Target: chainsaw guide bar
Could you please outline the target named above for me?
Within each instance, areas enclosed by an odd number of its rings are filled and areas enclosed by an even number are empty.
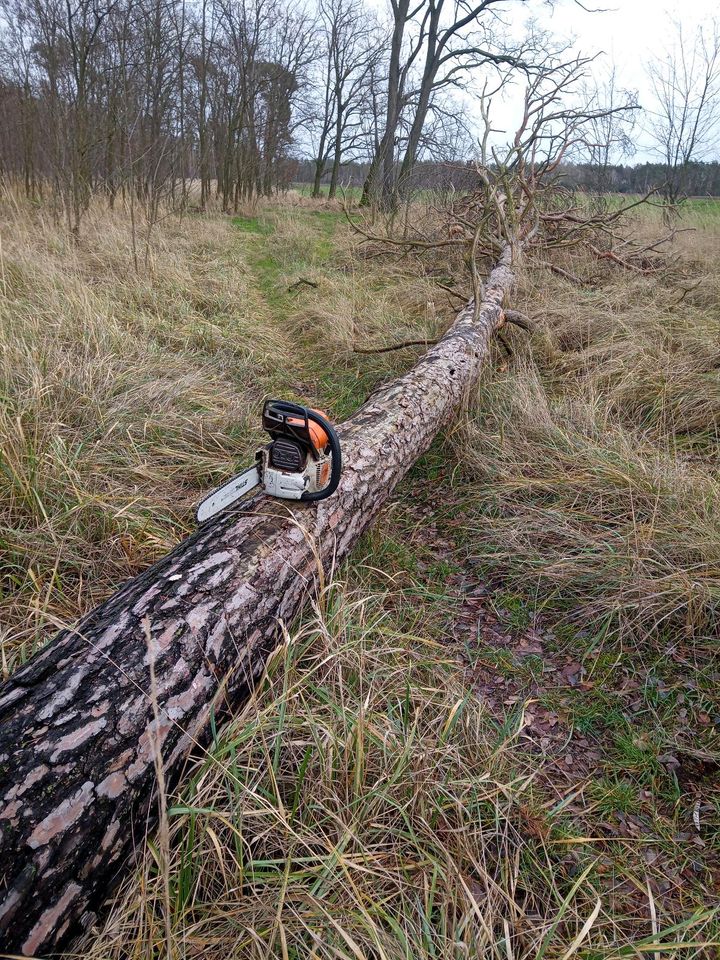
[[[267,494],[276,498],[315,502],[331,496],[337,488],[341,473],[341,453],[339,439],[335,430],[322,412],[286,401],[268,400],[263,407],[262,425],[272,438],[271,443],[257,451],[255,464],[214,490],[199,503],[196,513],[197,523],[204,523],[259,487]]]

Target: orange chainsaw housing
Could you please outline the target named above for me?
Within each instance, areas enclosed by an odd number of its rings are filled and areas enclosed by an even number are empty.
[[[314,448],[318,452],[322,452],[327,447],[329,440],[327,433],[321,426],[313,421],[309,421],[309,430],[310,438]],[[299,418],[289,417],[287,421],[290,425],[298,427],[304,426],[305,421]],[[327,419],[327,415],[321,410],[311,408],[314,412]]]

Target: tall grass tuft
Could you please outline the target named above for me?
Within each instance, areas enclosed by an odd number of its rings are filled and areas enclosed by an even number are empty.
[[[5,197],[2,202],[3,235],[0,309],[0,616],[7,630],[2,638],[5,673],[30,655],[52,631],[93,606],[128,577],[165,552],[189,529],[192,502],[218,477],[229,473],[253,441],[256,410],[275,375],[270,344],[282,352],[282,339],[273,339],[252,290],[230,226],[218,218],[167,219],[155,232],[148,271],[137,273],[133,265],[130,219],[122,209],[110,210],[98,200],[88,216],[88,236],[79,248],[43,213]]]
[[[512,589],[564,609],[569,617],[587,626],[611,625],[625,635],[658,638],[679,631],[682,636],[706,636],[717,632],[720,611],[720,315],[708,306],[698,287],[686,298],[687,282],[615,273],[582,294],[552,280],[539,287],[524,283],[528,308],[538,319],[538,330],[528,348],[515,337],[518,350],[510,364],[499,364],[487,371],[459,444],[460,459],[466,471],[467,539],[471,555]],[[706,259],[696,281],[710,283],[719,272],[716,259]]]
[[[503,729],[496,726],[466,684],[460,666],[440,645],[396,631],[385,610],[388,597],[356,593],[337,584],[326,589],[314,614],[276,655],[255,697],[243,713],[220,731],[170,811],[172,853],[167,876],[153,844],[138,875],[128,883],[99,935],[82,946],[87,958],[138,958],[162,954],[167,936],[163,890],[170,885],[172,937],[186,956],[253,958],[486,958],[570,956],[579,951],[618,949],[649,934],[644,920],[616,929],[597,877],[593,853],[567,857],[565,846],[554,842],[555,814],[542,821],[529,813],[535,771],[512,750],[523,723],[522,710]],[[668,940],[674,944],[701,936],[707,916],[688,921]]]

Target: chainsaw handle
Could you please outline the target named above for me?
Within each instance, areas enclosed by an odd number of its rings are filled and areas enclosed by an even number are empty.
[[[266,400],[262,417],[274,416],[278,420],[283,421],[289,416],[295,416],[307,420],[308,408],[290,401],[278,400]]]
[[[302,502],[316,502],[324,499],[332,495],[339,485],[342,467],[341,451],[339,438],[334,428],[324,416],[309,408],[300,408],[308,420],[313,421],[324,430],[328,438],[328,444],[331,454],[331,472],[330,479],[326,487],[316,492],[303,492],[300,498]]]

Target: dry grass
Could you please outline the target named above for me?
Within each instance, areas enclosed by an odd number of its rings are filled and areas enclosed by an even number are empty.
[[[135,270],[129,210],[95,202],[84,222],[83,242],[77,248],[43,207],[35,208],[7,192],[0,200],[0,545],[0,645],[5,675],[63,625],[95,606],[124,580],[167,551],[193,524],[193,506],[203,492],[247,461],[261,438],[257,416],[264,396],[274,393],[320,404],[340,418],[355,410],[378,379],[403,366],[403,357],[372,358],[359,365],[351,350],[354,339],[385,338],[391,329],[435,328],[435,309],[427,306],[427,285],[390,265],[356,262],[346,249],[341,213],[303,203],[269,206],[246,217],[165,215],[152,231],[146,269],[143,254]],[[288,289],[300,278],[312,278],[319,286]],[[137,224],[136,245],[142,254],[145,226]]]
[[[268,330],[233,245],[230,227],[218,220],[167,221],[156,233],[148,272],[136,274],[131,260],[128,215],[95,206],[88,221],[86,238],[79,250],[39,211],[33,213],[5,198],[3,208],[0,321],[0,538],[3,554],[0,608],[6,631],[3,638],[4,670],[28,655],[59,622],[74,619],[125,578],[165,552],[188,528],[191,503],[223,468],[226,472],[245,449],[257,407],[273,376],[272,352],[287,348]]]
[[[686,956],[703,956],[711,917],[700,912],[672,931],[653,931],[649,912],[634,919],[614,916],[612,892],[598,870],[599,858],[580,841],[569,849],[565,842],[563,796],[533,807],[535,765],[519,762],[513,748],[524,723],[522,713],[500,730],[469,691],[454,655],[438,644],[398,631],[385,609],[393,597],[368,595],[368,583],[355,593],[334,585],[301,631],[276,655],[254,701],[215,740],[170,812],[172,859],[166,871],[153,843],[138,874],[128,883],[99,935],[86,941],[80,955],[93,960],[157,956],[341,958],[523,958],[638,955],[640,951],[683,949]],[[170,918],[166,916],[164,892],[168,878],[171,891]]]
[[[660,916],[680,922],[698,904],[717,907],[720,744],[717,722],[720,711],[720,472],[720,323],[715,296],[720,272],[717,226],[710,238],[702,231],[680,237],[666,274],[652,278],[599,269],[597,264],[577,258],[572,271],[595,281],[584,290],[529,272],[522,282],[522,308],[539,319],[531,341],[511,333],[515,354],[487,369],[475,404],[456,439],[461,472],[454,495],[464,506],[457,524],[469,564],[496,588],[495,601],[517,625],[532,625],[539,654],[533,672],[511,653],[481,643],[476,656],[500,664],[509,657],[518,688],[531,690],[540,715],[562,723],[579,798],[573,804],[574,829],[591,837],[606,836],[597,848],[612,858],[627,890],[645,882]],[[613,915],[634,915],[638,905],[620,897]],[[710,955],[719,949],[715,931]]]
[[[514,333],[515,359],[488,372],[453,461],[449,443],[432,450],[348,567],[277,653],[251,704],[222,728],[179,792],[169,798],[169,835],[149,839],[108,917],[74,954],[98,960],[174,957],[542,960],[546,958],[713,957],[719,937],[711,893],[684,879],[716,841],[677,840],[686,799],[659,778],[656,754],[675,735],[654,704],[651,733],[622,731],[610,788],[597,776],[564,788],[525,747],[523,699],[514,698],[505,716],[493,715],[470,688],[456,648],[444,643],[457,600],[449,583],[469,576],[438,543],[463,533],[457,556],[468,555],[508,593],[578,626],[599,627],[593,649],[619,641],[634,659],[640,643],[691,658],[697,703],[685,711],[710,711],[713,649],[720,598],[720,530],[718,526],[718,249],[704,235],[682,238],[684,260],[703,281],[674,307],[678,294],[656,280],[608,274],[587,294],[548,278],[525,278],[522,307],[544,319],[529,348]],[[43,213],[4,198],[0,275],[0,563],[3,669],[8,672],[64,622],[73,620],[187,532],[198,493],[245,461],[258,440],[257,411],[266,392],[316,402],[340,419],[358,407],[376,383],[408,367],[412,352],[358,357],[351,347],[436,335],[452,315],[445,300],[412,263],[395,264],[358,256],[338,209],[295,198],[230,219],[216,214],[162,220],[152,237],[148,271],[134,272],[128,214],[94,206],[79,250]],[[619,842],[605,829],[615,810],[656,787],[673,811],[650,837]],[[682,898],[657,893],[669,859],[674,859]],[[587,712],[607,713],[611,689],[591,692]],[[700,760],[715,756],[700,739],[691,744]],[[664,850],[653,864],[644,857],[650,843]],[[612,648],[608,678],[621,661]]]
[[[595,288],[579,292],[556,280],[525,284],[526,306],[542,323],[528,352],[522,345],[512,364],[495,366],[483,381],[476,413],[468,425],[462,459],[480,482],[469,489],[469,499],[482,509],[482,522],[471,525],[476,557],[501,574],[505,582],[549,603],[563,602],[571,618],[588,626],[611,625],[628,636],[646,639],[674,629],[684,636],[714,636],[720,613],[720,316],[706,294],[720,275],[720,262],[706,258],[700,266],[696,249],[692,274],[701,285],[680,303],[677,287],[664,286],[664,279],[609,272]]]

